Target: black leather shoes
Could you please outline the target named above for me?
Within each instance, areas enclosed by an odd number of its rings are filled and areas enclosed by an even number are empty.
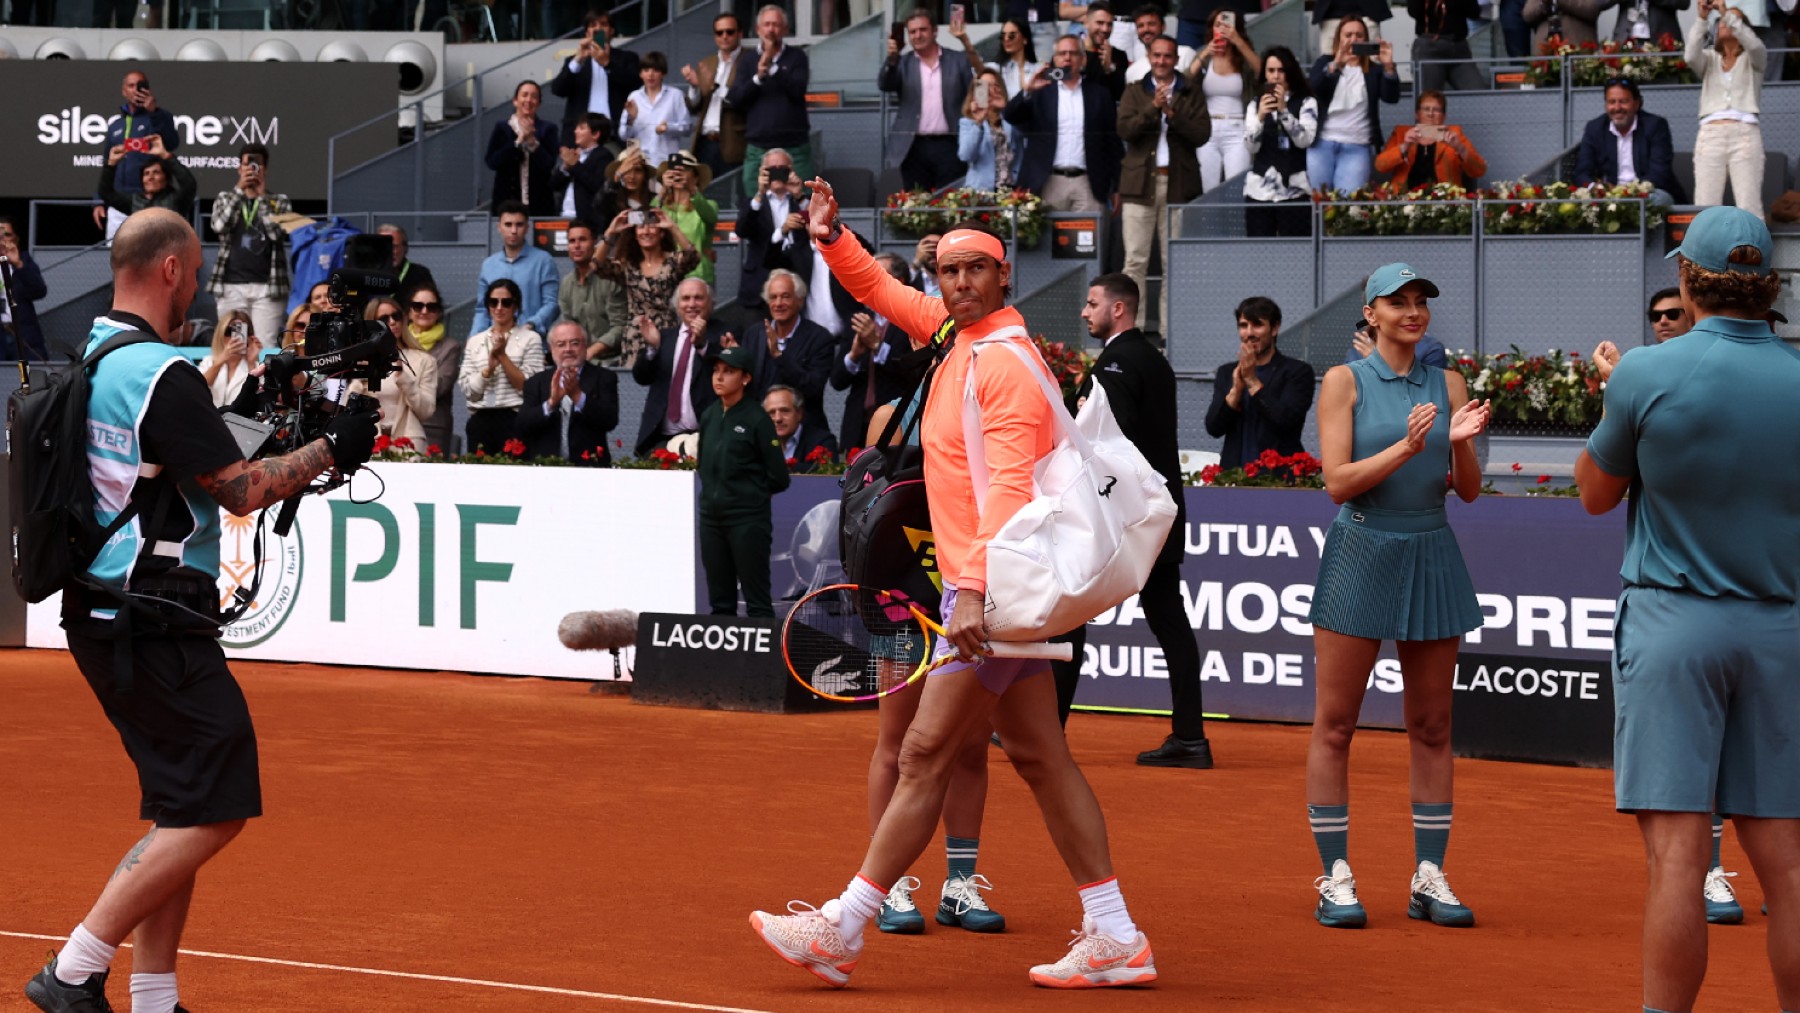
[[[53,955],[51,961],[27,983],[24,995],[44,1013],[114,1013],[106,998],[105,989],[108,973],[104,972],[89,976],[81,985],[67,985],[55,977],[56,960]]]
[[[1196,740],[1185,740],[1170,734],[1157,749],[1139,753],[1136,762],[1140,765],[1163,767],[1177,767],[1195,769],[1212,769],[1214,764],[1209,740],[1204,737]]]

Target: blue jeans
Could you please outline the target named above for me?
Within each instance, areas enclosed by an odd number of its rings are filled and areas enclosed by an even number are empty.
[[[1508,56],[1515,58],[1531,56],[1533,52],[1531,28],[1524,19],[1523,11],[1526,5],[1526,0],[1500,0],[1498,17]]]
[[[1343,193],[1367,187],[1372,169],[1372,149],[1367,144],[1351,144],[1318,139],[1307,150],[1307,170],[1310,183],[1316,189],[1333,189]]]

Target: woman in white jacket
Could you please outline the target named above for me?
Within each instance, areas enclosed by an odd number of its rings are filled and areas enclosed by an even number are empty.
[[[423,454],[427,446],[423,424],[436,411],[437,363],[431,354],[423,350],[407,329],[402,309],[394,299],[383,298],[371,303],[366,318],[379,321],[394,334],[400,350],[401,368],[382,382],[381,389],[374,394],[381,406],[380,432],[397,440],[403,438],[410,440],[414,451]],[[364,381],[353,382],[352,389],[358,393],[368,393]]]
[[[1723,202],[1725,181],[1729,175],[1736,206],[1761,218],[1764,214],[1761,195],[1766,157],[1759,120],[1761,87],[1768,55],[1766,48],[1737,8],[1723,8],[1718,0],[1699,0],[1698,16],[1686,32],[1684,60],[1703,80],[1698,109],[1700,123],[1694,151],[1696,205],[1713,206]],[[1719,12],[1714,45],[1707,47],[1705,38],[1710,15]]]

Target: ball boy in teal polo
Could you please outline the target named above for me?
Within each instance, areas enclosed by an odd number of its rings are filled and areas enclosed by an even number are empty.
[[[773,617],[770,583],[770,556],[772,544],[771,497],[789,487],[790,475],[772,422],[755,399],[744,396],[750,381],[753,358],[747,349],[729,346],[714,356],[712,383],[719,400],[705,409],[699,419],[698,472],[700,481],[699,514],[700,550],[707,582],[710,611],[716,615],[736,615],[740,583],[748,616]]]
[[[1696,216],[1677,252],[1681,297],[1696,324],[1678,340],[1632,350],[1621,359],[1605,392],[1605,414],[1575,466],[1583,503],[1590,513],[1605,513],[1630,494],[1622,589],[1615,627],[1615,786],[1618,809],[1635,813],[1647,847],[1649,872],[1643,948],[1643,1000],[1645,1011],[1691,1011],[1706,971],[1706,924],[1700,887],[1711,863],[1710,814],[1715,809],[1732,817],[1769,902],[1769,946],[1781,1010],[1800,1011],[1800,637],[1800,355],[1775,337],[1766,319],[1781,284],[1771,269],[1771,235],[1759,219],[1733,207],[1713,207]]]

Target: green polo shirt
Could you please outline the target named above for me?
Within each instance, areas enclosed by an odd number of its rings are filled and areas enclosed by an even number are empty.
[[[1768,323],[1714,316],[1701,320],[1689,333],[1656,346],[1637,348],[1622,358],[1605,389],[1605,415],[1588,442],[1587,453],[1604,472],[1632,480],[1622,578],[1627,585],[1679,590],[1706,596],[1795,602],[1800,593],[1800,354],[1775,337]]]
[[[728,411],[717,401],[705,408],[699,420],[698,471],[701,487],[699,500],[702,513],[714,519],[738,519],[759,514],[768,516],[770,498],[789,487],[790,477],[774,425],[760,405],[747,391],[744,397]]]

